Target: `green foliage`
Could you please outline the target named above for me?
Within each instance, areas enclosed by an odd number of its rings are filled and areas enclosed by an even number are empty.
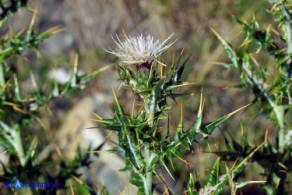
[[[278,129],[278,141],[276,146],[271,145],[266,137],[263,147],[251,153],[254,149],[247,141],[244,135],[241,145],[233,140],[225,139],[227,151],[214,152],[226,161],[233,161],[239,158],[244,158],[243,162],[248,158],[262,166],[265,171],[266,180],[264,188],[268,194],[285,194],[287,189],[285,187],[287,180],[287,176],[291,171],[291,142],[287,142],[288,137],[291,130],[291,120],[288,119],[291,111],[291,89],[292,49],[291,13],[287,7],[289,3],[285,1],[276,1],[273,5],[270,11],[274,16],[278,23],[278,27],[283,30],[280,34],[270,25],[265,29],[261,29],[259,24],[255,18],[250,22],[245,22],[235,17],[236,22],[241,25],[245,36],[244,40],[240,47],[234,47],[214,31],[216,35],[221,42],[232,63],[226,67],[236,69],[241,80],[241,86],[249,88],[254,94],[255,98],[253,104],[257,102],[261,104],[262,111],[266,111],[270,113],[270,119],[274,122]],[[233,177],[243,171],[246,163],[240,163],[241,164],[231,170],[231,177],[236,184],[235,189],[243,186]],[[262,62],[257,61],[265,51],[274,59],[272,65],[266,65]],[[285,44],[279,42],[281,39]],[[248,185],[248,181],[243,183]]]
[[[119,101],[113,88],[113,93],[115,101],[115,114],[110,118],[101,118],[97,120],[102,128],[117,133],[118,139],[117,147],[108,152],[119,152],[124,155],[125,165],[121,171],[128,171],[130,175],[129,182],[136,186],[139,194],[153,195],[157,183],[155,179],[164,184],[165,192],[170,190],[162,172],[167,172],[171,178],[175,179],[173,175],[174,164],[178,159],[188,165],[184,157],[186,153],[193,152],[206,142],[209,146],[213,131],[241,110],[259,104],[262,112],[268,113],[269,118],[274,124],[277,134],[276,146],[267,141],[271,139],[267,132],[261,144],[253,144],[248,141],[247,136],[242,133],[241,141],[237,141],[231,136],[224,135],[225,147],[210,152],[219,156],[209,172],[205,181],[200,178],[195,178],[192,172],[188,172],[184,184],[185,194],[221,194],[228,189],[232,194],[249,184],[257,184],[265,190],[267,194],[286,194],[292,168],[292,140],[291,115],[292,95],[291,91],[292,61],[292,24],[291,3],[284,0],[274,0],[269,12],[275,19],[275,23],[263,28],[255,17],[250,22],[234,17],[235,22],[242,27],[244,37],[241,46],[233,46],[213,30],[223,46],[230,61],[225,67],[236,71],[240,82],[237,86],[248,89],[254,95],[254,99],[251,103],[208,123],[204,123],[203,116],[205,98],[202,91],[197,111],[190,127],[186,127],[181,108],[180,119],[176,127],[171,129],[168,114],[171,110],[170,100],[177,102],[178,98],[184,95],[177,89],[193,84],[182,81],[182,75],[186,69],[189,58],[182,62],[182,54],[169,65],[165,66],[157,57],[175,42],[169,42],[171,36],[161,43],[152,39],[153,37],[133,39],[136,43],[122,42],[118,39],[115,41],[121,51],[111,51],[121,57],[126,57],[122,60],[128,63],[128,66],[117,65],[116,68],[123,86],[132,91],[136,100],[133,105],[132,112],[128,114],[124,107]],[[70,80],[60,85],[55,78],[40,84],[34,76],[37,72],[29,71],[33,90],[29,92],[22,91],[23,78],[18,71],[10,66],[11,60],[17,56],[22,57],[23,52],[29,49],[38,54],[38,47],[42,42],[62,29],[53,28],[40,33],[34,30],[36,14],[34,12],[31,22],[26,29],[15,33],[11,31],[0,37],[0,145],[8,151],[9,163],[2,163],[3,172],[0,176],[0,182],[15,181],[25,181],[29,182],[42,181],[60,183],[59,188],[46,189],[38,188],[30,188],[31,194],[55,194],[62,190],[66,191],[75,183],[71,193],[84,194],[91,194],[96,193],[92,185],[80,182],[78,170],[82,167],[87,167],[91,164],[90,153],[83,153],[78,146],[74,160],[68,160],[63,157],[57,148],[49,153],[44,157],[39,156],[43,148],[47,143],[38,144],[39,140],[30,130],[32,124],[36,121],[40,121],[41,109],[57,98],[76,90],[83,89],[89,81],[97,76],[108,67],[98,70],[86,75],[77,75],[78,56],[74,61]],[[14,15],[18,10],[27,6],[27,0],[1,1],[0,28],[4,27],[9,17]],[[254,181],[244,180],[242,176],[248,163],[258,164],[263,170],[263,181]],[[104,186],[98,194],[110,194],[109,190]],[[227,162],[232,162],[233,166],[229,167]],[[16,188],[10,188],[11,192],[15,192]],[[97,149],[103,148],[103,143]],[[131,40],[126,35],[127,41]]]
[[[178,62],[173,64],[167,69],[158,64],[151,64],[147,66],[140,65],[126,66],[117,66],[117,70],[124,86],[132,90],[136,97],[143,105],[137,113],[126,114],[122,106],[117,99],[115,92],[116,108],[113,118],[107,119],[99,119],[98,121],[102,126],[102,128],[118,132],[119,141],[118,146],[125,156],[125,168],[121,171],[130,171],[131,175],[130,182],[138,187],[138,194],[152,194],[152,180],[153,174],[157,174],[157,170],[159,166],[163,166],[167,172],[172,175],[167,164],[173,164],[174,158],[180,158],[184,152],[192,150],[195,142],[201,142],[196,138],[199,134],[205,141],[215,129],[243,107],[217,120],[206,125],[203,125],[202,120],[204,99],[202,94],[199,109],[193,125],[187,129],[184,128],[182,114],[174,136],[171,136],[168,128],[167,134],[163,136],[159,131],[161,122],[167,119],[166,113],[170,108],[167,101],[167,97],[174,100],[178,97],[184,94],[175,93],[175,89],[192,84],[181,81],[181,77],[188,60],[179,65],[181,56],[180,55]],[[195,184],[192,175],[188,183],[188,192],[192,194]]]
[[[22,91],[21,86],[23,76],[15,69],[10,65],[12,58],[21,57],[24,51],[30,49],[34,51],[38,54],[38,47],[42,42],[61,30],[55,27],[40,33],[35,31],[35,20],[36,15],[34,12],[31,21],[27,28],[19,32],[13,33],[11,30],[5,34],[1,35],[0,42],[0,141],[0,146],[8,150],[9,162],[1,165],[5,173],[0,175],[0,181],[4,183],[17,181],[24,182],[59,182],[59,188],[52,188],[48,189],[34,188],[30,189],[32,194],[54,194],[60,189],[66,189],[70,179],[79,177],[78,170],[81,167],[88,167],[90,163],[90,159],[89,153],[82,154],[80,147],[77,150],[75,159],[69,162],[61,156],[57,160],[53,157],[58,150],[49,152],[45,158],[39,156],[47,143],[38,144],[39,139],[30,129],[33,122],[37,121],[41,122],[40,116],[42,107],[46,106],[56,98],[64,95],[71,91],[84,88],[89,81],[108,67],[96,71],[86,75],[77,75],[77,70],[78,58],[76,56],[70,81],[60,84],[56,79],[48,80],[39,87],[32,71],[30,73],[33,90],[32,92]],[[0,27],[3,27],[9,17],[14,15],[20,8],[24,8],[28,2],[24,0],[1,1]],[[89,185],[83,183],[78,185],[77,189],[84,194],[85,190],[89,194],[92,189]],[[51,171],[52,168],[60,167],[60,171]],[[14,187],[6,190],[15,191]],[[51,86],[45,90],[44,85]]]
[[[284,185],[288,182],[286,177],[291,171],[291,120],[287,120],[291,114],[292,101],[291,97],[292,53],[292,16],[288,1],[274,1],[271,11],[282,30],[278,33],[272,25],[263,30],[255,18],[250,22],[246,22],[234,17],[235,21],[243,27],[244,39],[240,47],[234,47],[213,30],[223,46],[231,63],[226,65],[227,68],[236,70],[241,83],[237,86],[249,88],[254,95],[254,101],[212,122],[204,124],[203,119],[204,98],[201,94],[200,105],[193,124],[190,128],[184,128],[182,113],[174,135],[170,135],[170,126],[164,131],[161,125],[167,118],[167,113],[171,108],[166,99],[170,98],[175,100],[184,94],[177,94],[175,89],[191,84],[181,80],[181,76],[185,68],[187,60],[180,64],[180,55],[178,62],[165,67],[155,59],[150,62],[142,58],[137,60],[138,63],[126,66],[117,66],[117,70],[124,87],[130,89],[142,105],[135,107],[130,115],[126,113],[114,94],[116,102],[116,109],[113,118],[97,120],[103,128],[117,132],[119,139],[118,146],[125,156],[125,168],[121,171],[129,171],[131,175],[130,182],[138,187],[138,194],[152,194],[154,185],[152,178],[156,175],[159,180],[164,180],[159,173],[159,168],[163,166],[172,178],[168,165],[172,165],[175,158],[183,161],[183,153],[194,150],[195,143],[208,142],[213,131],[237,112],[249,106],[253,106],[258,102],[261,106],[261,111],[269,113],[269,117],[278,129],[277,145],[275,146],[268,142],[268,133],[261,145],[256,145],[249,143],[247,138],[243,133],[241,143],[237,142],[234,138],[224,137],[226,150],[211,151],[219,156],[212,168],[206,181],[195,181],[191,172],[185,187],[187,194],[221,194],[229,184],[231,193],[235,194],[237,190],[251,183],[260,183],[268,194],[285,194],[287,190]],[[244,174],[246,166],[249,162],[258,163],[264,170],[265,181],[243,181],[240,177]],[[273,61],[272,67],[266,64],[268,60],[259,61],[263,52],[272,57]],[[130,46],[119,41],[118,46],[123,52],[134,48],[136,43]],[[132,53],[122,53],[126,58],[141,57]],[[235,161],[230,169],[225,163],[225,169],[221,166],[227,161]],[[137,39],[140,47],[149,44]],[[167,192],[167,184],[164,183]],[[146,55],[146,59],[151,57]]]

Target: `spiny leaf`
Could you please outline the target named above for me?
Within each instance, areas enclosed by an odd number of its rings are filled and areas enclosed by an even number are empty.
[[[261,144],[252,152],[244,159],[236,166],[232,169],[231,174],[232,178],[235,178],[237,175],[238,174],[242,172],[244,168],[247,163],[252,157],[257,150],[263,146],[265,142],[264,142]]]
[[[127,74],[125,70],[122,66],[117,65],[116,68],[120,77],[122,81],[126,80],[128,78]]]
[[[168,86],[166,89],[166,91],[170,91],[177,88],[187,86],[194,85],[198,85],[198,83],[193,83],[185,82],[181,82],[181,84]]]
[[[204,132],[202,132],[200,131],[202,123],[202,121],[203,111],[205,98],[203,96],[203,90],[201,93],[200,102],[199,109],[193,126],[189,131],[192,133],[193,138],[195,135],[195,133],[203,133],[204,137],[205,136]]]
[[[115,92],[113,87],[112,86],[112,90],[116,105],[116,113],[120,118],[120,116],[124,116],[125,114],[123,109],[118,100]]]
[[[245,108],[251,105],[252,104],[247,104],[249,105],[246,105],[234,111],[233,112],[226,115],[217,120],[202,127],[202,131],[207,134],[211,134],[214,129],[216,128],[232,116],[236,113]]]
[[[80,83],[84,85],[86,84],[94,78],[95,78],[100,74],[106,70],[112,67],[115,64],[111,64],[107,65],[97,70],[85,75],[80,76]]]
[[[268,181],[241,181],[239,182],[235,182],[234,184],[236,188],[236,189],[244,187],[247,185],[252,184],[263,184],[267,182]]]
[[[180,119],[177,129],[177,133],[181,134],[182,132],[183,134],[183,108],[181,103],[181,110]]]
[[[182,74],[185,68],[185,64],[186,64],[190,57],[189,55],[187,58],[183,63],[180,68],[174,70],[174,71],[170,80],[170,84],[173,85],[179,83],[180,80],[182,76]]]
[[[162,165],[165,169],[171,178],[175,181],[175,180],[170,171],[163,160],[160,161]]]
[[[104,119],[100,120],[95,120],[98,122],[104,125],[103,126],[103,127],[109,130],[117,131],[121,131],[122,127],[122,124],[121,123],[116,121],[112,119]]]
[[[207,185],[214,186],[217,184],[219,175],[220,162],[220,158],[217,158],[216,162],[215,162],[211,171],[209,175],[208,174]]]
[[[232,61],[234,66],[237,68],[238,66],[238,58],[237,53],[233,47],[218,34],[215,30],[211,28],[212,32],[215,34],[222,44],[228,56]]]

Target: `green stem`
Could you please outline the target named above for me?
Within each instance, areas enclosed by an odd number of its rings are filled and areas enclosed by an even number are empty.
[[[151,195],[152,193],[152,171],[150,170],[151,168],[150,166],[152,159],[151,151],[147,148],[145,150],[146,169],[146,177],[144,181],[145,194],[147,195]]]
[[[284,112],[281,106],[276,105],[269,96],[258,80],[258,79],[244,63],[243,62],[242,66],[244,70],[252,82],[257,88],[260,92],[261,96],[267,101],[273,110],[275,114],[277,122],[279,126],[279,137],[278,135],[279,150],[281,152],[283,152],[285,144],[285,133],[284,120],[283,112]]]
[[[152,153],[148,145],[145,149],[145,157],[146,165],[145,170],[146,176],[144,182],[144,186],[145,194],[147,195],[151,195],[152,193],[152,182],[153,176],[151,168],[151,163],[154,157],[156,156],[155,153]],[[147,103],[149,104],[145,104],[145,110],[148,111],[149,126],[149,128],[152,130],[154,127],[155,121],[155,116],[157,105],[156,94],[154,89],[152,92],[150,102]],[[153,130],[154,134],[155,134],[155,129]]]
[[[149,127],[152,128],[153,128],[154,124],[155,114],[157,105],[156,104],[156,95],[154,90],[153,89],[150,102],[149,109],[146,110],[149,110],[149,119],[150,119],[149,123]]]

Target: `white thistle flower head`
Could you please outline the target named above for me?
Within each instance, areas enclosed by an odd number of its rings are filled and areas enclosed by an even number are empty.
[[[170,41],[170,40],[173,35],[172,33],[167,39],[166,39],[162,42],[159,41],[161,40],[156,40],[152,35],[148,34],[142,34],[141,32],[141,34],[135,37],[125,35],[126,39],[122,42],[116,34],[116,39],[113,38],[113,40],[117,46],[117,49],[108,51],[110,53],[115,55],[120,58],[123,64],[126,65],[139,65],[147,67],[149,67],[153,61],[157,61],[159,63],[163,65],[166,65],[157,60],[158,56],[171,46],[176,42],[176,40],[172,41]]]

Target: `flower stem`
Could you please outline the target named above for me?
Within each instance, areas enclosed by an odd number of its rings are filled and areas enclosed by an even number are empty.
[[[284,119],[284,115],[283,117],[284,112],[281,106],[278,106],[269,96],[261,84],[256,76],[252,74],[252,72],[248,67],[248,66],[243,63],[242,66],[246,73],[253,83],[257,88],[260,92],[260,95],[268,102],[270,106],[273,110],[275,114],[276,120],[276,121],[278,124],[280,129],[279,130],[278,141],[279,151],[282,152],[283,152],[285,144],[285,132]]]
[[[151,165],[151,163],[154,157],[156,156],[155,153],[152,153],[148,146],[146,147],[145,148],[145,157],[146,165],[145,170],[146,176],[144,182],[145,194],[147,195],[151,195],[152,193],[152,180],[153,175]],[[154,125],[155,127],[155,116],[157,105],[156,94],[154,89],[152,92],[152,93],[149,104],[145,104],[145,110],[148,111],[149,126],[150,130],[154,130],[153,132],[155,132]]]
[[[152,193],[152,173],[150,169],[152,168],[150,166],[152,158],[151,159],[152,154],[151,156],[151,152],[147,147],[145,150],[146,169],[146,177],[144,181],[145,194],[147,195],[151,195]]]

